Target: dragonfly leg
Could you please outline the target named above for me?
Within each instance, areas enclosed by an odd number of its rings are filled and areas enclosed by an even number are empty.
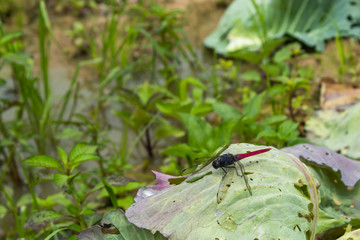
[[[226,168],[234,168],[237,174],[237,175],[241,177],[242,175],[239,174],[237,168],[234,166],[226,166]]]
[[[227,171],[222,167],[221,168],[224,172],[223,178],[227,175]]]

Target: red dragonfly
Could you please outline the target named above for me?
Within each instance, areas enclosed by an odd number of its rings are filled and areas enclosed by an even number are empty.
[[[209,159],[202,163],[196,166],[196,170],[192,173],[194,174],[198,172],[206,166],[212,162],[212,166],[216,169],[221,168],[224,172],[217,194],[218,204],[222,201],[225,196],[228,189],[232,183],[231,176],[227,179],[226,178],[227,172],[224,168],[234,168],[238,176],[243,176],[245,183],[250,195],[252,195],[251,188],[248,182],[248,179],[245,170],[244,165],[239,161],[245,158],[267,152],[271,150],[271,148],[262,149],[254,151],[241,154],[220,154],[224,151],[231,145],[229,143],[228,145],[224,145],[221,149],[214,153]],[[241,175],[239,174],[237,169],[235,165],[237,163],[241,171]],[[187,182],[190,182],[198,180],[198,177],[193,179],[187,180]],[[195,167],[186,170],[190,170]]]
[[[250,194],[251,195],[252,195],[251,188],[248,182],[248,179],[245,173],[245,169],[243,164],[239,161],[242,159],[252,156],[267,152],[268,151],[272,149],[270,148],[265,148],[267,149],[262,149],[246,153],[240,154],[236,154],[234,155],[229,153],[227,154],[223,154],[216,157],[215,156],[215,160],[213,160],[212,165],[215,169],[221,168],[224,172],[223,180],[228,172],[224,169],[227,168],[235,168],[237,175],[240,176],[235,165],[235,163],[237,163],[240,169],[245,182],[247,188]]]

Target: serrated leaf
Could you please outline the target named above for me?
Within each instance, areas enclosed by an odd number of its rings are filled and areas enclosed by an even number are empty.
[[[24,160],[24,163],[30,166],[42,167],[46,168],[55,169],[59,171],[64,172],[62,166],[58,160],[52,157],[45,155],[35,155]]]
[[[95,146],[79,143],[81,144],[77,144],[71,151],[69,155],[69,164],[70,164],[79,156],[85,154],[94,154],[97,148],[97,146]]]
[[[78,156],[73,160],[73,161],[69,163],[69,168],[71,169],[71,173],[77,166],[86,161],[97,160],[99,159],[99,157],[95,155],[91,154],[83,154]]]
[[[54,183],[61,189],[63,189],[67,187],[67,184],[68,176],[64,174],[55,173],[57,174],[54,174],[54,178],[53,179]]]

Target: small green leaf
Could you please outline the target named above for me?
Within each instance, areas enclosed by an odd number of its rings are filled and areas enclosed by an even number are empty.
[[[49,224],[49,223],[54,221],[63,217],[63,215],[53,210],[45,210],[33,213],[32,213],[28,220],[24,226],[25,229],[32,229],[37,230],[42,228]]]
[[[79,143],[72,149],[69,155],[69,163],[73,162],[77,157],[83,154],[94,154],[97,148],[97,146],[93,146],[85,144]]]
[[[98,160],[99,158],[98,156],[91,154],[83,154],[78,156],[69,163],[69,168],[71,168],[71,171],[75,168],[82,163],[86,161],[94,160]]]
[[[284,122],[279,126],[279,130],[278,135],[280,139],[284,140],[288,140],[293,138],[297,136],[298,136],[299,132],[298,134],[297,128],[298,124],[292,121],[289,120]]]
[[[203,119],[190,114],[183,113],[179,113],[180,117],[188,132],[188,137],[189,145],[196,147],[202,147],[204,142],[205,142],[210,138],[212,129],[211,125]]]
[[[267,129],[262,131],[257,135],[256,139],[259,139],[263,137],[267,138],[270,137],[275,137],[275,138],[277,137],[277,133],[273,130],[271,129]]]
[[[22,32],[12,32],[14,33],[10,33],[3,35],[0,39],[0,46],[1,46],[7,43],[8,42],[13,41],[17,38],[21,37],[23,35]]]
[[[182,130],[168,123],[164,123],[160,125],[156,128],[156,134],[155,132],[156,138],[156,139],[160,139],[171,136],[174,137],[178,138],[184,136],[185,134],[186,133]]]
[[[285,115],[273,115],[271,116],[265,117],[261,120],[261,124],[264,125],[270,125],[282,122],[286,120],[287,118],[287,116]]]
[[[117,203],[118,207],[120,207],[124,209],[126,209],[130,207],[130,205],[134,203],[134,200],[132,196],[128,196],[126,197],[117,199]]]
[[[42,167],[46,168],[55,169],[61,172],[65,172],[64,171],[59,161],[56,159],[46,155],[35,155],[24,160],[24,163],[30,166]]]
[[[83,138],[84,133],[83,132],[79,130],[74,128],[75,127],[65,127],[65,128],[55,134],[56,138],[63,140],[68,140],[70,139],[74,141],[81,141]]]
[[[167,148],[161,152],[161,154],[168,155],[179,156],[177,157],[185,158],[185,159],[190,156],[193,157],[197,156],[196,155],[189,145],[185,144],[176,144]]]
[[[54,173],[54,179],[53,177],[54,182],[58,187],[62,189],[66,188],[68,184],[67,185],[68,176],[63,174],[56,173],[55,175]]]
[[[211,104],[203,103],[205,104],[200,104],[193,107],[190,112],[192,115],[199,116],[204,116],[212,112],[213,110],[213,108]]]
[[[286,46],[282,48],[278,51],[275,53],[274,58],[273,57],[274,62],[278,63],[283,62],[290,59],[292,55],[292,52],[290,47],[288,47],[291,45]]]
[[[104,186],[106,191],[107,191],[109,197],[114,207],[117,208],[117,201],[116,196],[112,188],[107,181],[103,178],[101,178],[101,180]]]
[[[2,205],[0,205],[0,219],[4,218],[5,214],[6,215],[8,211],[6,207]]]
[[[15,144],[15,142],[9,139],[5,138],[0,141],[0,146],[3,147],[7,147]]]
[[[26,206],[27,205],[32,203],[33,201],[33,200],[30,194],[25,194],[21,196],[19,200],[17,200],[16,205],[18,207]]]
[[[63,163],[63,164],[66,168],[67,165],[68,157],[66,153],[61,147],[57,146],[57,148],[58,154],[60,158]]]
[[[260,82],[261,81],[261,77],[259,73],[260,72],[254,71],[248,71],[241,75],[242,78],[248,81]]]
[[[235,119],[233,118],[237,118],[241,117],[241,115],[238,109],[230,105],[220,102],[216,102],[213,104],[213,108],[216,113],[225,121],[229,121]]]
[[[264,96],[264,94],[259,94],[257,95],[256,95],[245,105],[243,109],[244,121],[251,122],[255,121],[260,112],[261,109]]]

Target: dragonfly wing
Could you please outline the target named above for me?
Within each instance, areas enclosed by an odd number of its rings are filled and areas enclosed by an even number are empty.
[[[219,204],[224,200],[227,193],[233,182],[233,179],[235,171],[228,171],[227,174],[226,174],[223,176],[218,189],[217,196],[217,203]]]
[[[250,185],[249,186],[247,175],[245,174],[245,170],[244,166],[240,161],[236,161],[236,162],[238,165],[241,171],[242,175],[244,178],[245,183],[248,190],[250,194],[251,196],[252,194],[252,193]]]

